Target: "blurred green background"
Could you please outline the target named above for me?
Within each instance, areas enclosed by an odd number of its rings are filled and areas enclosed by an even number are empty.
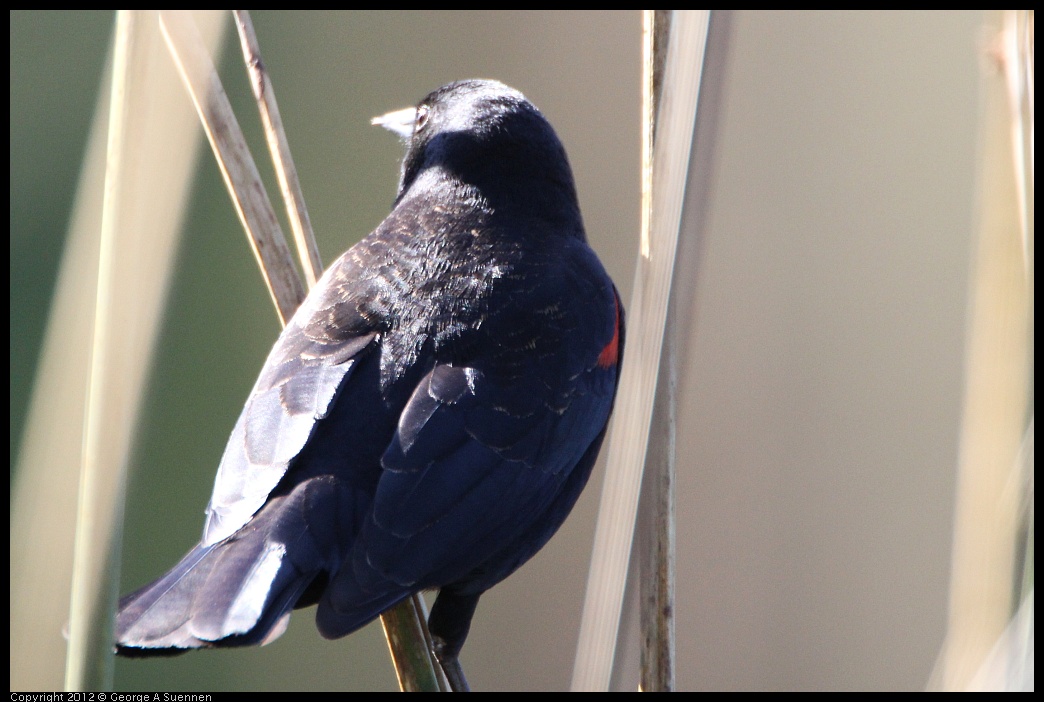
[[[973,223],[982,13],[739,13],[727,15],[730,37],[696,300],[681,387],[678,518],[678,681],[680,689],[918,689],[926,683],[945,633],[970,236]],[[412,104],[440,84],[464,77],[495,77],[523,91],[555,125],[572,159],[590,240],[628,300],[637,252],[641,20],[639,13],[463,12],[254,12],[253,18],[277,94],[324,261],[328,263],[382,220],[394,196],[401,147],[394,137],[368,124],[371,116]],[[209,151],[200,164],[139,433],[124,539],[122,592],[142,584],[171,565],[195,542],[223,445],[279,326]],[[12,480],[55,275],[113,23],[109,12],[11,12],[11,440]],[[569,684],[602,474],[597,472],[573,516],[539,557],[483,598],[462,661],[475,690],[564,690]],[[118,690],[396,690],[379,625],[332,643],[319,638],[308,610],[296,613],[285,637],[261,650],[203,652],[161,661],[117,661]],[[224,83],[256,153],[264,149],[237,45],[229,40],[222,58]],[[617,684],[633,690],[636,653],[626,651]]]

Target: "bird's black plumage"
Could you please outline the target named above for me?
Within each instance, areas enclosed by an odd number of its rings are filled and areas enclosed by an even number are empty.
[[[316,623],[324,637],[343,637],[418,590],[441,588],[429,621],[442,655],[454,659],[464,641],[479,596],[535,554],[561,525],[584,487],[599,449],[615,395],[623,340],[622,306],[612,283],[586,241],[571,171],[563,147],[546,119],[519,93],[497,82],[473,80],[450,84],[428,95],[398,128],[408,143],[394,209],[378,228],[333,263],[278,338],[236,424],[220,464],[201,542],[164,577],[121,599],[116,623],[117,651],[132,656],[176,652],[184,649],[266,643],[282,633],[292,608],[317,604]]]

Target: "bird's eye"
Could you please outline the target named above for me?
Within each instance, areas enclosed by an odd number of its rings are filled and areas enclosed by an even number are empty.
[[[429,108],[423,105],[417,108],[416,116],[414,126],[414,131],[415,133],[423,129],[428,119]]]

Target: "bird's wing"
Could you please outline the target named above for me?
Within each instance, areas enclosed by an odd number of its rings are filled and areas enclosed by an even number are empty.
[[[611,287],[600,295],[607,304],[588,316],[585,329],[574,330],[584,338],[554,372],[498,377],[477,367],[438,363],[419,383],[401,415],[396,433],[382,460],[382,472],[370,516],[320,606],[316,621],[325,636],[340,636],[393,602],[396,594],[465,580],[481,591],[500,581],[542,546],[564,520],[586,479],[605,429],[615,392],[622,330],[620,305]],[[564,490],[572,497],[560,500]]]
[[[378,331],[360,315],[351,295],[344,293],[356,274],[348,257],[342,257],[323,277],[284,330],[271,352],[232,432],[219,466],[203,532],[202,547],[216,543],[239,531],[264,504],[287,470],[289,464],[303,449],[317,423],[327,415],[335,398],[363,357],[374,346]]]

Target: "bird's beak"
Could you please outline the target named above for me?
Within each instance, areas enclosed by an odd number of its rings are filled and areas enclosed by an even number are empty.
[[[381,116],[375,117],[371,120],[371,124],[381,126],[398,135],[403,139],[409,139],[413,133],[417,115],[417,110],[415,106],[390,112]]]

